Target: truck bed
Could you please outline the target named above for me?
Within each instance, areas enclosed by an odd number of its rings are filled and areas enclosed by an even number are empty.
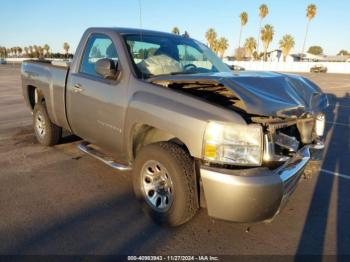
[[[69,63],[65,61],[54,61],[52,62],[48,60],[30,60],[22,62],[21,72],[23,93],[28,105],[33,109],[33,100],[32,87],[37,87],[44,96],[47,110],[52,122],[65,128],[69,129],[68,123],[66,119],[66,108],[65,104],[66,88],[66,82],[69,70]]]

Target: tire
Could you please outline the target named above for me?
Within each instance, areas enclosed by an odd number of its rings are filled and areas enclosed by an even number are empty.
[[[52,146],[58,144],[62,135],[62,128],[52,123],[48,115],[46,108],[44,104],[37,103],[34,107],[33,114],[33,123],[34,127],[35,135],[39,143],[46,146]]]
[[[158,224],[162,225],[175,226],[181,225],[191,219],[195,214],[199,206],[195,172],[194,161],[188,153],[177,144],[168,142],[161,142],[148,145],[141,149],[136,158],[133,169],[133,186],[136,197],[140,201],[144,211]]]

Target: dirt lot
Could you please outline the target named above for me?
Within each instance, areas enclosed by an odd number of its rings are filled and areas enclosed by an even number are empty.
[[[209,219],[205,210],[201,210],[191,222],[179,228],[172,229],[158,227],[140,211],[138,204],[133,198],[129,173],[119,173],[77,150],[76,146],[79,142],[75,137],[66,137],[63,144],[51,148],[38,145],[34,138],[31,122],[31,116],[23,102],[20,86],[20,72],[18,66],[0,65],[0,254],[182,254],[350,254],[350,117],[350,76],[331,74],[304,74],[317,83],[329,96],[331,105],[327,113],[327,125],[328,133],[321,172],[314,172],[313,177],[302,181],[282,214],[269,224],[237,224]]]

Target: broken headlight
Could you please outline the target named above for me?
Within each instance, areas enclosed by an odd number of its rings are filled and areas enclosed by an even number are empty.
[[[262,127],[259,125],[251,125],[231,124],[215,122],[209,122],[205,131],[203,149],[203,158],[208,161],[223,164],[247,166],[257,166],[261,165],[263,152],[262,140],[263,136]]]

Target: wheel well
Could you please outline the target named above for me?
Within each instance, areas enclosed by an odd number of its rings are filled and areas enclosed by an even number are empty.
[[[131,139],[132,137],[131,143],[132,141],[131,147],[129,151],[130,154],[129,159],[134,160],[139,150],[143,147],[149,144],[162,141],[175,143],[179,145],[191,156],[190,152],[185,143],[178,138],[174,135],[168,132],[154,127],[149,125],[143,124],[136,124],[133,129]],[[199,183],[200,179],[200,169],[199,171],[200,165],[199,160],[194,159],[194,168],[195,168],[194,172],[196,181],[196,185],[197,193],[198,200],[202,207],[206,207],[204,192]]]
[[[131,135],[132,141],[131,145],[132,144],[130,152],[131,154],[130,156],[133,160],[136,156],[138,151],[143,147],[149,144],[157,142],[166,141],[170,141],[179,145],[184,148],[188,153],[189,151],[184,142],[172,134],[166,131],[144,124],[136,124],[133,129],[132,136]]]
[[[44,102],[45,100],[45,99],[42,93],[37,87],[29,85],[28,88],[28,96],[30,105],[32,109],[33,110],[36,103],[40,102]]]

